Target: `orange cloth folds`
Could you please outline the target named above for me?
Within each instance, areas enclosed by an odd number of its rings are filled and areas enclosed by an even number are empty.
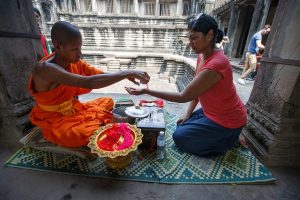
[[[37,92],[34,90],[34,86],[32,78],[30,78],[29,85],[29,89],[32,95],[34,96],[36,103],[30,114],[30,120],[33,124],[42,128],[42,133],[45,139],[55,144],[68,147],[78,147],[87,145],[90,136],[102,125],[112,122],[112,111],[114,103],[111,98],[100,98],[84,103],[82,103],[72,97],[91,92],[90,89],[81,88],[63,85],[61,85],[49,91],[43,92]],[[102,73],[102,71],[95,68],[80,60],[76,63],[70,64],[67,69],[69,72],[86,76]],[[53,54],[43,59],[44,61],[54,55]]]
[[[76,112],[73,107],[72,101],[73,99],[66,101],[58,105],[47,106],[39,104],[38,103],[38,107],[39,107],[46,111],[53,112],[58,112],[63,115],[74,115]]]

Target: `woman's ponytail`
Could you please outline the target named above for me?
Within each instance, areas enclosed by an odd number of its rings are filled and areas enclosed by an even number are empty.
[[[219,43],[223,40],[224,34],[222,30],[218,29],[216,36],[216,43]]]

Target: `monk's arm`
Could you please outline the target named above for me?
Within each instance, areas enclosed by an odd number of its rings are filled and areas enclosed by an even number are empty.
[[[191,101],[196,99],[200,96],[205,92],[215,85],[218,81],[222,79],[222,76],[218,73],[212,70],[206,69],[202,71],[201,71],[193,80],[183,91],[179,93],[171,92],[160,91],[148,89],[142,89],[144,90],[143,94],[148,94],[152,96],[174,102],[183,103]],[[131,94],[135,94],[135,92],[131,91],[127,89],[127,91]]]
[[[79,87],[92,89],[101,88],[111,85],[120,81],[127,78],[135,78],[144,80],[149,80],[148,74],[144,72],[135,70],[133,71],[123,71],[114,73],[110,73],[100,74],[89,76],[84,76],[76,74],[71,73],[67,71],[63,68],[55,64],[49,63],[42,63],[35,67],[33,73],[33,77],[36,76],[44,80],[51,82],[59,83],[59,84]]]

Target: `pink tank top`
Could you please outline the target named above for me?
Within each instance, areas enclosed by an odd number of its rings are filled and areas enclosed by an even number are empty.
[[[226,128],[239,128],[245,125],[247,121],[247,111],[243,103],[237,94],[235,86],[233,82],[233,77],[231,65],[227,58],[222,51],[215,51],[210,57],[205,60],[202,66],[198,66],[201,59],[202,59],[202,54],[198,57],[196,70],[195,77],[201,71],[205,69],[213,70],[222,76],[222,79],[216,83],[213,87],[200,96],[198,98],[203,110],[206,117],[218,124]]]

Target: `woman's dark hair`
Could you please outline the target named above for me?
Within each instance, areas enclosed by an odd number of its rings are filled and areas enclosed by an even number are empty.
[[[196,32],[202,32],[205,36],[212,28],[214,35],[214,39],[213,46],[214,44],[214,43],[218,43],[222,41],[224,35],[222,30],[218,29],[218,25],[215,19],[209,15],[208,15],[201,13],[200,12],[188,25],[188,29],[189,29]]]
[[[215,41],[217,42],[215,43],[219,43],[223,40],[224,34],[222,30],[218,29]]]

